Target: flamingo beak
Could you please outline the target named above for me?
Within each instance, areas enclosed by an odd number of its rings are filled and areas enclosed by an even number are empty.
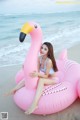
[[[33,29],[33,25],[32,27],[29,23],[25,23],[22,28],[20,34],[19,38],[20,42],[23,42],[27,34],[31,32]]]

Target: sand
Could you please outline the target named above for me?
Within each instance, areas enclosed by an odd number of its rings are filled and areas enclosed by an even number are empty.
[[[79,98],[70,106],[64,110],[58,113],[57,113],[50,115],[44,116],[36,115],[30,114],[32,115],[25,115],[23,111],[15,105],[14,100],[13,102],[13,98],[12,96],[6,97],[3,96],[4,94],[10,90],[16,85],[15,80],[15,76],[18,71],[19,71],[22,66],[23,65],[13,65],[15,66],[0,67],[0,112],[8,112],[8,120],[80,120],[80,100]],[[79,54],[80,48],[80,42],[79,44],[72,47],[68,49],[68,58],[76,61],[79,63],[80,63],[80,52]],[[58,58],[59,53],[56,53],[56,58]]]

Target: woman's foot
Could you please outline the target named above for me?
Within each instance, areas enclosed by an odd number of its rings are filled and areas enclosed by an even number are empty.
[[[16,91],[17,90],[13,89],[12,90],[4,95],[5,96],[13,95]]]
[[[36,104],[32,104],[30,108],[24,113],[27,114],[32,114],[30,113],[34,112],[34,109],[35,111],[38,107],[38,105]]]

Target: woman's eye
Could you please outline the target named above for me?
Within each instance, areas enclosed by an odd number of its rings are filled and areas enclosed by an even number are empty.
[[[35,28],[37,28],[37,25],[34,25]]]
[[[45,47],[45,52],[47,50]]]

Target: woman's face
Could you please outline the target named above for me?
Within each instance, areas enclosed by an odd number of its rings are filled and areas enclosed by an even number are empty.
[[[44,44],[43,43],[40,49],[40,54],[43,55],[47,55],[48,51],[48,47]]]

